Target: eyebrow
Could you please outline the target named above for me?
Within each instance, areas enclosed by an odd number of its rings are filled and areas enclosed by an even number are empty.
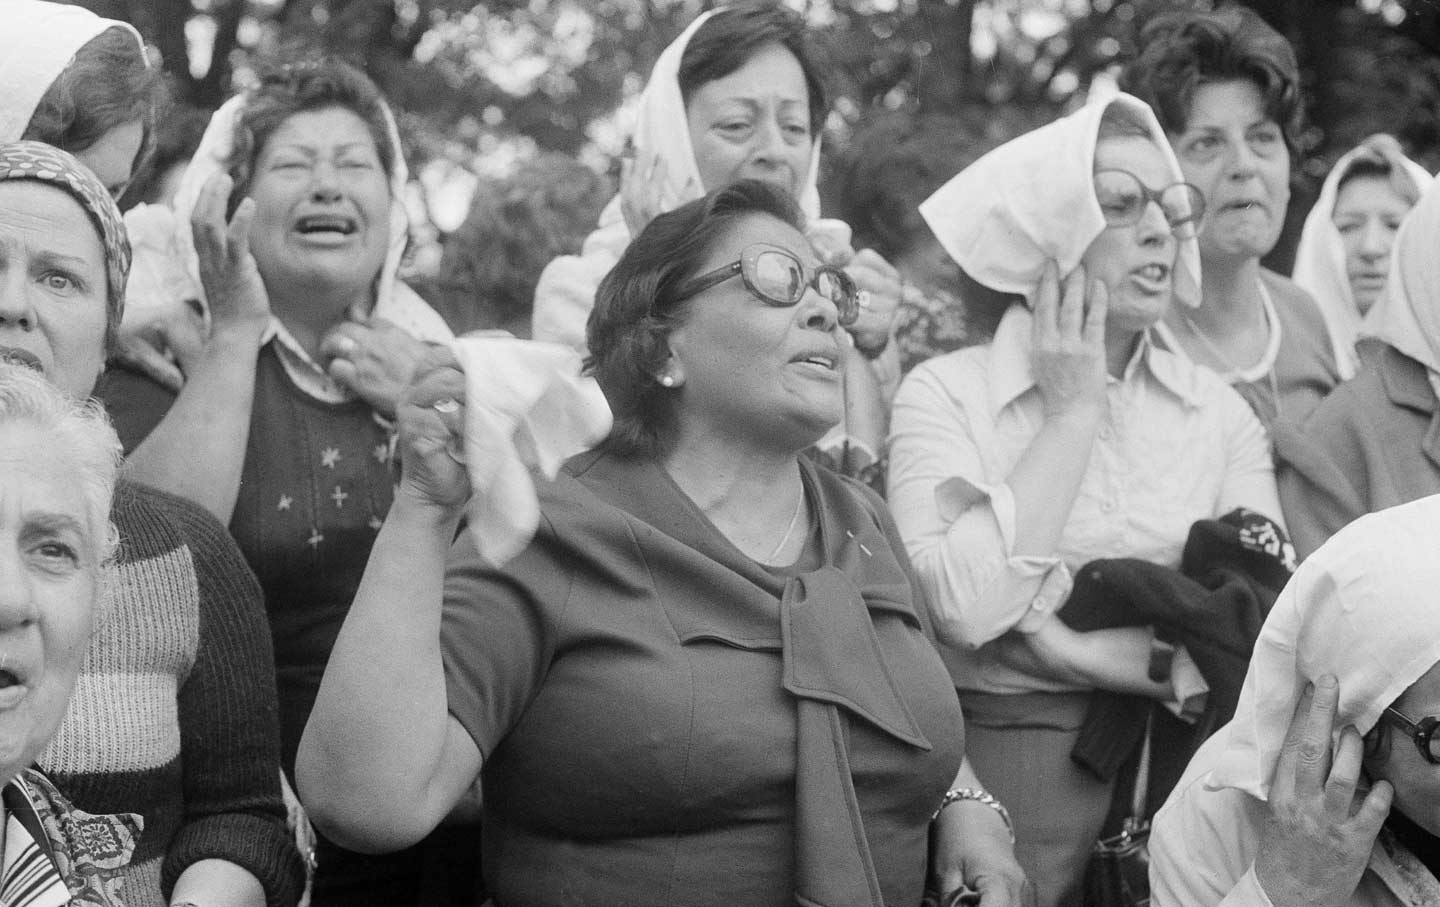
[[[293,150],[313,156],[318,155],[322,150],[320,146],[295,140],[296,141],[282,141],[275,146],[273,150]],[[369,143],[362,141],[354,141],[333,147],[333,151],[344,152],[356,149],[364,150]]]
[[[41,267],[63,267],[77,272],[82,276],[93,276],[96,272],[96,265],[84,257],[47,249],[36,253],[35,260]]]
[[[25,514],[22,535],[31,537],[73,533],[83,538],[87,536],[82,523],[69,514],[50,511],[39,511]]]

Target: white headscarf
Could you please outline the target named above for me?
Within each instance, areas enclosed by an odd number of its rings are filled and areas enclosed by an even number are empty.
[[[0,16],[0,142],[13,142],[21,138],[42,98],[84,45],[110,28],[121,28],[133,36],[143,56],[144,44],[139,34],[127,23],[99,17],[83,7],[33,0],[5,0]]]
[[[1075,112],[999,146],[956,175],[920,205],[919,210],[945,250],[975,281],[1002,292],[1021,294],[1030,302],[1049,261],[1056,260],[1063,275],[1078,266],[1086,250],[1107,226],[1094,191],[1094,157],[1102,115],[1113,104],[1132,112],[1145,126],[1176,183],[1185,179],[1165,134],[1148,105],[1123,92],[1085,106]],[[1180,240],[1173,281],[1175,299],[1192,308],[1200,304],[1200,260],[1197,240]]]
[[[1361,335],[1377,337],[1406,355],[1424,364],[1434,378],[1440,374],[1440,256],[1437,252],[1436,237],[1440,235],[1440,181],[1433,182],[1403,222],[1395,241],[1385,293],[1372,307],[1361,327]]]
[[[1369,138],[1340,158],[1327,175],[1318,198],[1307,216],[1297,249],[1292,279],[1316,299],[1330,335],[1342,379],[1353,377],[1357,367],[1355,341],[1361,326],[1361,316],[1355,303],[1346,268],[1346,254],[1341,236],[1334,223],[1333,215],[1341,181],[1359,157],[1371,158],[1377,153],[1384,157],[1392,168],[1401,168],[1415,184],[1418,194],[1423,194],[1433,179],[1424,168],[1404,156],[1396,142],[1390,136],[1378,135]]]
[[[1268,796],[1281,750],[1297,704],[1307,684],[1329,673],[1339,680],[1339,703],[1334,726],[1336,733],[1350,724],[1363,734],[1375,725],[1384,709],[1440,661],[1440,610],[1432,598],[1440,583],[1440,498],[1439,494],[1358,518],[1305,560],[1280,595],[1261,630],[1232,721],[1218,733],[1229,737],[1225,748],[1205,784],[1211,788],[1234,787],[1262,800]]]
[[[654,160],[661,162],[666,186],[657,189],[656,196],[670,200],[675,208],[703,196],[704,191],[690,138],[687,115],[679,83],[680,64],[691,37],[723,7],[701,14],[661,53],[639,98],[633,141],[636,173],[646,174]],[[561,256],[548,264],[536,288],[532,335],[537,339],[555,341],[585,352],[585,326],[599,283],[619,259],[632,238],[618,193],[603,209],[597,227],[586,240],[579,256]],[[798,202],[807,220],[832,242],[849,246],[849,228],[838,221],[819,220],[820,202],[817,181],[821,141],[815,136],[809,170],[803,180]]]
[[[373,316],[387,319],[420,339],[442,341],[450,339],[452,334],[443,319],[396,277],[408,238],[408,216],[403,200],[408,174],[396,125],[388,106],[382,105],[393,161],[389,178],[391,194],[389,248],[378,280]],[[174,247],[188,274],[195,299],[205,302],[190,226],[190,218],[204,185],[214,174],[227,171],[234,142],[235,128],[249,98],[243,94],[230,99],[213,115],[194,156],[182,176],[173,201]]]

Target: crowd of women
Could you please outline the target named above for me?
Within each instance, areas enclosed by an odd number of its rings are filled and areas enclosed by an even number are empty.
[[[1432,904],[1440,891],[1440,613],[1427,599],[1440,582],[1440,272],[1440,191],[1390,136],[1374,136],[1338,161],[1306,222],[1292,280],[1261,267],[1284,223],[1302,101],[1293,49],[1243,7],[1153,19],[1114,91],[946,173],[894,216],[916,239],[857,250],[850,224],[821,217],[818,179],[827,76],[802,17],[780,4],[746,0],[701,14],[660,57],[644,90],[622,185],[581,247],[548,263],[533,290],[532,340],[468,328],[485,322],[452,293],[437,309],[397,278],[407,239],[404,150],[389,106],[365,74],[327,58],[276,63],[214,113],[165,210],[123,217],[115,203],[155,145],[158,75],[131,27],[47,0],[8,0],[0,45],[0,905],[748,905],[1081,904],[1092,850],[1125,821],[1153,816],[1151,884],[1157,905]]]

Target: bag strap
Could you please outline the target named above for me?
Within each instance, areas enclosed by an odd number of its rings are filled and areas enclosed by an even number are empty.
[[[1127,835],[1132,834],[1143,828],[1146,821],[1145,814],[1150,772],[1151,741],[1153,712],[1147,712],[1145,733],[1142,739],[1140,756],[1137,765],[1129,815],[1124,822],[1124,830]]]

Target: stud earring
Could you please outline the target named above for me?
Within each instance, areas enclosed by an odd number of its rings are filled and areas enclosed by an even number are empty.
[[[673,376],[666,374],[659,379],[662,385],[667,388],[673,388],[677,382]]]

